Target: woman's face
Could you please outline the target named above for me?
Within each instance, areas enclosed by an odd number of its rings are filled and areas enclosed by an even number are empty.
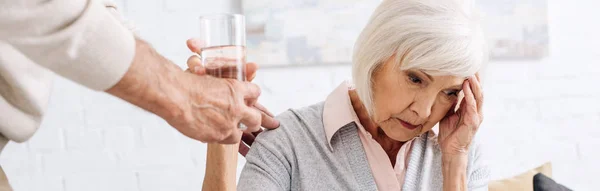
[[[432,129],[446,114],[453,105],[457,102],[458,98],[464,78],[452,76],[431,76],[419,70],[411,70],[401,71],[394,63],[394,56],[386,61],[374,74],[373,79],[373,99],[374,106],[372,120],[380,127],[387,136],[397,141],[407,141],[415,137]]]

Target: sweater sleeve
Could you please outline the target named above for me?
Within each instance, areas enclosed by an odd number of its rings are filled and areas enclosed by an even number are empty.
[[[239,180],[237,189],[240,190],[256,191],[261,190],[290,190],[291,168],[289,161],[291,156],[286,156],[286,151],[290,151],[288,142],[282,130],[282,126],[280,128],[263,132],[257,137],[246,157],[246,163],[241,173]]]
[[[468,171],[468,190],[477,191],[487,191],[491,173],[484,151],[481,144],[476,141],[474,141],[471,148],[472,152],[469,154],[471,155],[470,160],[471,164]]]
[[[135,41],[133,33],[123,26],[119,19],[113,17],[100,0],[0,0],[0,41],[4,41],[11,45],[34,62],[64,77],[95,90],[105,90],[111,87],[119,81],[127,71],[133,60],[135,49]]]

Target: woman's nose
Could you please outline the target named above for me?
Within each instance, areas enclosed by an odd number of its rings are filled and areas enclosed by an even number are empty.
[[[421,99],[417,98],[414,101],[412,105],[411,103],[410,109],[417,114],[418,117],[423,118],[428,118],[431,114],[432,108],[435,101],[435,98],[431,98],[421,97]]]

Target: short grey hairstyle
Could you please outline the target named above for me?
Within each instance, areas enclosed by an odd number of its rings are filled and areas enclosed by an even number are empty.
[[[355,43],[353,57],[352,79],[357,93],[370,115],[373,115],[372,85],[373,85],[372,77],[375,71],[387,60],[395,55],[395,61],[400,70],[417,69],[433,76],[440,75],[450,75],[464,77],[471,76],[478,72],[487,60],[487,47],[481,26],[472,3],[468,0],[384,0],[376,9]]]

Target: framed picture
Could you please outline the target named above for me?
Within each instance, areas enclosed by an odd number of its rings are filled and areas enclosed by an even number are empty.
[[[483,14],[483,24],[490,50],[490,58],[492,61],[497,60],[527,60],[540,59],[549,55],[549,43],[547,6],[547,0],[477,0],[477,5]]]
[[[382,0],[253,0],[251,1],[241,1],[243,13],[246,17],[247,37],[247,50],[248,60],[259,63],[263,66],[314,65],[349,64],[351,60],[354,43],[362,29],[366,24],[372,12]],[[484,27],[490,49],[490,60],[533,59],[537,59],[547,56],[548,52],[547,7],[547,0],[477,0],[476,4],[483,13]]]

